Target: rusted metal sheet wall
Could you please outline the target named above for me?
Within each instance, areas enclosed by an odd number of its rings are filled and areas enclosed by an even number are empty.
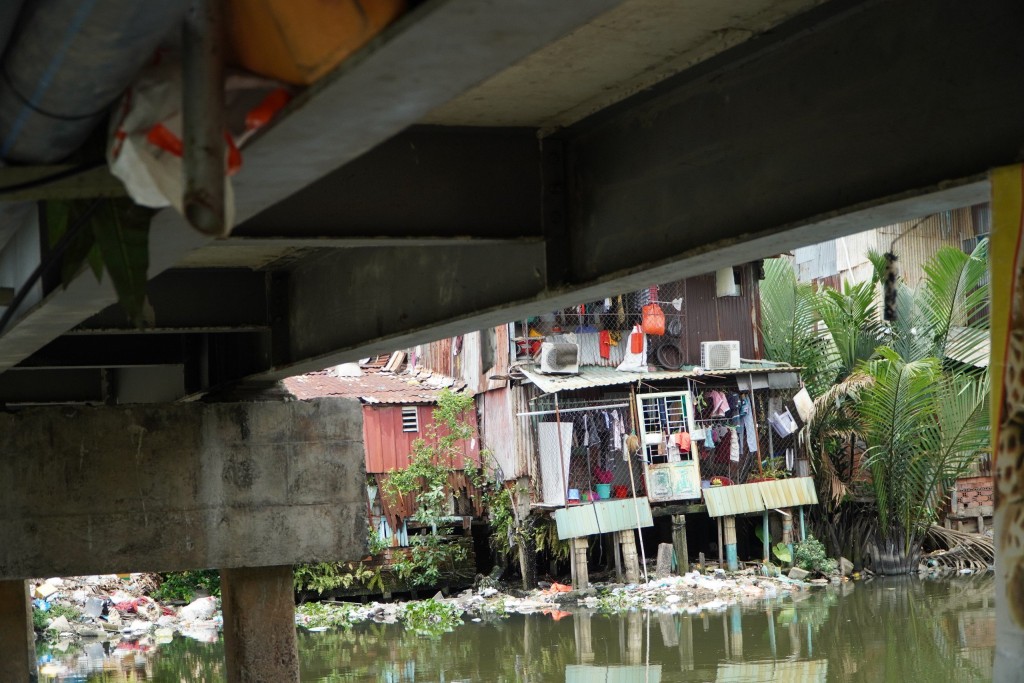
[[[759,284],[753,266],[745,265],[740,268],[741,273],[740,296],[718,297],[716,293],[716,280],[714,274],[688,278],[679,284],[685,303],[685,321],[681,343],[685,354],[684,362],[688,365],[699,365],[701,341],[736,340],[740,342],[741,357],[751,359],[761,359],[763,345],[760,334],[760,315]],[[664,300],[670,295],[670,285],[665,285],[659,297]]]
[[[418,405],[417,409],[420,428],[418,432],[402,432],[402,405],[363,405],[363,426],[365,449],[366,471],[370,473],[384,473],[392,469],[403,469],[407,467],[413,444],[416,438],[426,438],[426,429],[432,420],[433,405]],[[475,436],[472,440],[463,443],[462,452],[454,464],[456,469],[463,468],[467,457],[474,462],[479,462],[479,438]],[[475,411],[467,411],[465,418],[476,432],[477,422]]]
[[[470,333],[454,338],[449,338],[421,345],[411,350],[416,364],[438,374],[463,380],[474,395],[504,386],[504,380],[489,380],[491,376],[506,375],[510,361],[510,338],[507,324]],[[490,348],[489,352],[484,350],[485,344]]]
[[[481,433],[484,447],[489,450],[504,480],[510,480],[525,474],[518,466],[516,454],[516,418],[514,410],[511,390],[504,388],[485,392],[478,397],[482,416]]]

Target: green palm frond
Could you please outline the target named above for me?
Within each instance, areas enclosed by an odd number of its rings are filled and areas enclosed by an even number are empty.
[[[982,239],[970,255],[950,247],[943,247],[924,266],[925,278],[917,298],[931,337],[935,355],[958,358],[968,354],[987,338],[988,321],[985,312],[989,299],[987,241]]]
[[[810,393],[815,396],[829,386],[834,378],[828,346],[831,342],[822,335],[817,308],[817,294],[811,285],[798,282],[791,264],[786,259],[767,259],[765,263],[765,278],[760,285],[762,313],[762,324],[761,331],[765,346],[765,354],[768,359],[806,368],[804,378]]]

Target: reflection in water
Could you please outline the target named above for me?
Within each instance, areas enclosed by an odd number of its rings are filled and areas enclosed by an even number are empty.
[[[299,643],[303,681],[323,683],[352,682],[393,683],[483,681],[507,683],[655,683],[677,681],[712,681],[734,683],[762,681],[822,682],[829,681],[989,681],[995,636],[991,576],[937,582],[905,578],[844,585],[697,614],[665,614],[634,611],[616,616],[581,609],[559,622],[540,614],[468,624],[434,639],[417,636],[396,625],[366,624],[344,631],[311,634],[300,630]],[[97,644],[60,652],[41,647],[40,653],[54,668],[67,667],[66,676],[41,680],[104,682],[143,681],[198,683],[222,680],[223,646],[179,638],[152,651],[109,652]]]

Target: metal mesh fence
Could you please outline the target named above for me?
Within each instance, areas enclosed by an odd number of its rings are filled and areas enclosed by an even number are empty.
[[[544,504],[559,505],[571,502],[647,494],[643,463],[662,463],[669,457],[655,448],[642,446],[636,436],[640,433],[627,395],[599,400],[574,400],[561,397],[556,411],[553,396],[534,403],[531,415],[540,460],[538,498]],[[794,390],[770,389],[754,390],[750,417],[743,413],[744,403],[750,405],[750,392],[708,387],[695,389],[691,395],[695,420],[692,438],[704,487],[717,477],[735,484],[745,483],[764,475],[795,474],[798,445],[794,434],[782,434],[772,426],[772,416],[785,414]],[[676,432],[669,407],[655,418],[668,420],[667,427],[655,431]]]
[[[643,472],[641,463],[629,456],[629,445],[636,441],[629,436],[635,431],[627,400],[591,401],[560,400],[557,412],[552,402],[545,401],[537,410],[533,418],[540,458],[541,498],[546,504],[562,504],[564,500],[581,502],[604,498],[623,498],[632,496],[635,484],[637,495],[643,495]],[[632,463],[632,481],[630,475],[630,463]]]
[[[695,436],[702,480],[709,481],[719,476],[735,484],[745,483],[762,475],[764,471],[777,475],[784,471],[792,476],[796,467],[798,443],[795,434],[784,434],[772,426],[772,416],[786,414],[787,405],[795,390],[765,389],[753,390],[753,408],[748,420],[744,412],[744,397],[748,399],[746,404],[750,406],[750,392],[709,388],[695,390],[693,397],[695,408]],[[725,397],[725,405],[729,407],[723,415],[720,400],[716,407],[715,391]]]

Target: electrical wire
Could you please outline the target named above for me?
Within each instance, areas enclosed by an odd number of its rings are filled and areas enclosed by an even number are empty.
[[[10,185],[0,186],[0,195],[34,189],[48,185],[52,183],[82,174],[106,166],[106,161],[99,162],[77,166],[50,174],[39,178]]]
[[[59,263],[66,249],[88,224],[92,216],[99,207],[103,199],[99,198],[91,202],[84,211],[68,229],[47,255],[45,259],[41,259],[39,263],[16,293],[0,319],[0,335],[4,332],[16,312],[32,288],[55,264]]]

